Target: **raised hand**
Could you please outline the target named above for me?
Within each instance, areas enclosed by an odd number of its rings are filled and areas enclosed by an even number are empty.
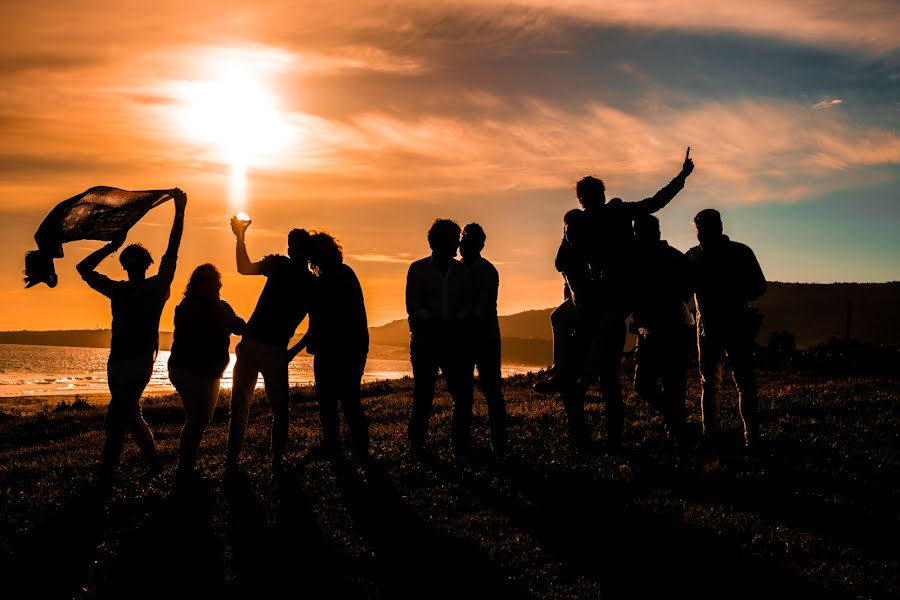
[[[179,188],[175,188],[169,192],[173,199],[177,211],[182,212],[185,210],[187,202],[187,197],[186,193]]]
[[[242,237],[245,233],[252,221],[248,219],[247,220],[239,219],[235,216],[231,220],[231,228],[236,237]]]
[[[693,160],[689,157],[690,151],[690,147],[688,147],[686,153],[681,173],[685,177],[691,174],[694,169],[694,165]]]
[[[127,231],[122,231],[115,234],[112,238],[109,243],[110,248],[114,251],[119,249],[123,245],[126,240],[127,235]]]

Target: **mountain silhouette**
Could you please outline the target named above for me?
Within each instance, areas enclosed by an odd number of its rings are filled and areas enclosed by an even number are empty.
[[[846,332],[848,304],[852,305],[851,336],[862,342],[900,346],[900,315],[895,307],[900,305],[900,282],[812,284],[770,282],[767,293],[755,303],[765,317],[757,341],[763,345],[774,330],[787,330],[795,335],[797,346],[802,349],[835,337],[843,337]],[[511,364],[544,365],[552,362],[551,335],[549,317],[552,307],[500,317],[504,361]],[[94,330],[31,331],[14,331],[0,332],[0,343],[104,348],[109,346],[110,332],[107,328]],[[409,330],[407,320],[397,320],[381,326],[370,328],[371,356],[375,358],[408,359]],[[171,332],[160,332],[160,348],[167,351],[171,344]],[[633,347],[633,337],[628,337],[626,348]]]

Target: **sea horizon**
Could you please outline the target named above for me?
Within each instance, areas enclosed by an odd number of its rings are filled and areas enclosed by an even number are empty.
[[[10,398],[44,396],[105,395],[109,393],[106,377],[106,364],[109,348],[12,344],[0,344],[0,398]],[[363,376],[363,383],[412,377],[410,361],[401,359],[369,357]],[[145,390],[145,395],[175,392],[168,377],[167,364],[170,352],[162,349],[157,355],[151,379]],[[289,368],[289,382],[291,386],[314,384],[313,356],[302,354],[292,361]],[[503,377],[541,370],[544,366],[504,364],[502,370]],[[232,372],[236,357],[230,352],[230,361],[222,379],[222,389],[230,389],[232,385]],[[256,388],[264,388],[261,376]]]

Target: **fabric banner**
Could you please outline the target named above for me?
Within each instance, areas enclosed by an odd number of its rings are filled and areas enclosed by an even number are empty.
[[[44,219],[34,236],[39,249],[28,252],[25,257],[25,276],[26,288],[45,282],[51,288],[58,284],[53,262],[55,258],[63,258],[62,244],[78,240],[91,240],[110,241],[118,234],[127,231],[141,219],[147,212],[171,199],[174,188],[169,190],[130,191],[98,185],[60,203]]]

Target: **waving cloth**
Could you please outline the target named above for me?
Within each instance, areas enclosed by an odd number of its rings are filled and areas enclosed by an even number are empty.
[[[44,219],[34,236],[38,250],[29,251],[25,257],[25,276],[26,287],[31,287],[39,283],[45,283],[50,287],[55,287],[58,282],[52,260],[63,257],[62,244],[77,240],[91,240],[110,241],[118,234],[126,232],[150,210],[171,199],[171,190],[128,191],[111,187],[97,186],[59,203]]]

